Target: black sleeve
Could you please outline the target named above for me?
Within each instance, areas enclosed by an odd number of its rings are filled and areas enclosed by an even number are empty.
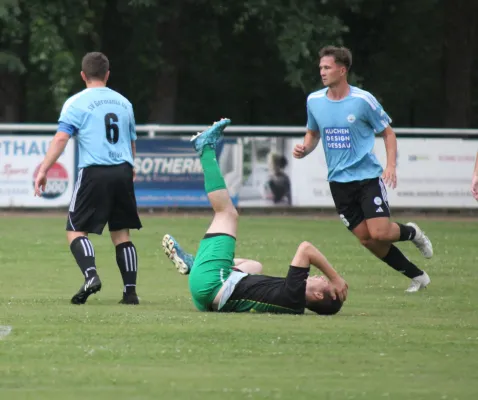
[[[295,301],[302,306],[305,306],[305,302],[306,282],[310,272],[310,268],[304,268],[300,267],[290,266],[288,273],[285,280],[284,290],[287,297],[292,300]]]

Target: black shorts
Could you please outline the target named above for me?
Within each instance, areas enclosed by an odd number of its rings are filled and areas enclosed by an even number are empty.
[[[348,182],[344,183],[340,182],[329,182],[331,192],[338,214],[348,229],[352,231],[364,220],[380,217],[390,217],[390,212],[385,184],[383,182],[381,178],[374,178],[365,180]]]
[[[91,166],[80,169],[69,208],[66,230],[102,234],[104,227],[108,222],[110,232],[125,229],[140,229],[142,225],[138,215],[133,180],[133,168],[128,162],[119,165],[105,166]]]

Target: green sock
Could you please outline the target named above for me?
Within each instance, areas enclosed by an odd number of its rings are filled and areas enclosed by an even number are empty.
[[[204,172],[205,188],[206,192],[208,193],[222,189],[226,189],[226,185],[218,164],[216,157],[216,153],[214,149],[210,147],[206,146],[203,150],[200,160]]]

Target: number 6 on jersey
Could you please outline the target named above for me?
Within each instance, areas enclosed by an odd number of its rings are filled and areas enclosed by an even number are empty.
[[[105,124],[106,139],[107,139],[109,143],[114,144],[118,143],[119,137],[119,130],[118,125],[115,123],[118,122],[118,118],[116,114],[114,113],[107,113],[104,118]]]

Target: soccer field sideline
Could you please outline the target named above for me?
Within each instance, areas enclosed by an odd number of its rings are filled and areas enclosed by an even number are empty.
[[[341,220],[334,209],[308,209],[293,208],[295,209],[281,208],[268,209],[260,208],[239,208],[240,216],[256,216],[262,218],[276,218],[306,220]],[[458,210],[439,211],[427,210],[408,210],[394,209],[392,220],[396,219],[404,221],[409,219],[423,221],[478,222],[478,210],[471,209],[458,211]],[[197,217],[208,217],[212,218],[212,212],[209,208],[191,209],[184,208],[174,209],[151,209],[143,208],[138,210],[141,217],[144,218],[152,217],[156,218],[163,217],[169,218],[176,217],[192,218]],[[48,209],[39,210],[23,209],[0,209],[0,217],[5,218],[17,218],[30,217],[38,218],[51,217],[56,218],[61,217],[66,218],[68,210]]]

